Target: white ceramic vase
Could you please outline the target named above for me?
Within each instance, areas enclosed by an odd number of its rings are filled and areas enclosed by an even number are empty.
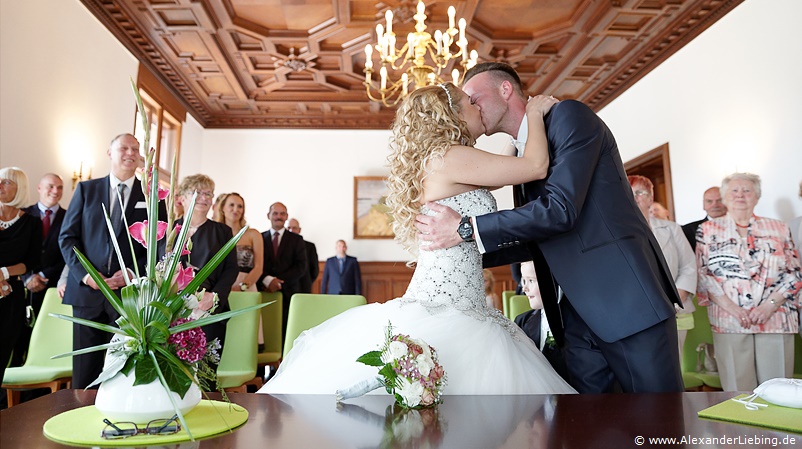
[[[139,424],[144,424],[155,419],[170,419],[175,413],[174,408],[165,390],[158,380],[144,385],[133,385],[135,378],[133,370],[129,376],[119,373],[110,379],[101,383],[96,396],[95,405],[104,416],[114,422],[133,422]],[[193,383],[182,399],[176,392],[171,392],[182,414],[186,414],[201,401],[201,392],[197,385]]]

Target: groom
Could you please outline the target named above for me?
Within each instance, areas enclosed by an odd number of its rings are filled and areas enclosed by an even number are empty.
[[[651,392],[684,391],[680,371],[674,303],[681,303],[658,244],[634,201],[613,135],[600,118],[581,102],[567,100],[556,104],[545,118],[550,157],[549,173],[546,179],[514,187],[517,208],[475,217],[461,217],[450,208],[431,203],[426,206],[440,213],[433,217],[418,215],[419,239],[433,242],[429,249],[451,247],[463,241],[477,241],[487,267],[534,259],[546,313],[556,341],[562,346],[572,385],[581,393],[602,393],[614,391],[616,382],[624,392]],[[487,135],[504,132],[514,137],[513,144],[522,152],[527,137],[526,102],[518,75],[510,66],[499,63],[481,63],[466,73],[463,89],[480,108]],[[562,287],[563,295],[558,303],[557,286]]]

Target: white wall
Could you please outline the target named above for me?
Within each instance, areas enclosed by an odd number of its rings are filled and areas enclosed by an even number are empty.
[[[0,126],[0,166],[19,166],[25,170],[31,183],[29,198],[32,203],[38,198],[35,187],[42,175],[51,171],[60,174],[65,179],[65,195],[62,204],[66,205],[71,197],[71,180],[73,168],[82,160],[94,161],[94,177],[108,174],[109,164],[106,152],[109,142],[115,135],[133,130],[135,108],[129,78],[136,75],[138,63],[77,0],[0,0]]]
[[[802,121],[802,65],[797,54],[802,35],[794,19],[802,16],[802,3],[794,0],[747,0],[600,112],[617,138],[625,161],[668,141],[670,147],[677,218],[681,223],[702,217],[701,192],[735,169],[755,171],[764,178],[764,193],[756,213],[785,219],[802,214],[802,203],[796,196],[802,164],[797,128]],[[105,151],[112,136],[133,129],[135,105],[127,79],[137,73],[137,62],[77,0],[0,0],[0,166],[16,165],[25,169],[35,184],[45,171],[56,171],[67,179],[64,205],[68,204],[72,163],[86,157],[94,159],[96,177],[109,172]],[[342,237],[349,242],[349,252],[366,261],[404,261],[409,256],[390,240],[352,240],[353,176],[384,175],[389,131],[281,130],[204,130],[189,115],[183,128],[180,176],[204,172],[217,182],[217,192],[238,191],[246,198],[248,218],[258,230],[267,229],[265,214],[270,203],[281,200],[301,222],[305,237],[317,244],[320,258],[332,256],[334,241]],[[498,136],[479,140],[479,148],[500,148],[506,139]],[[509,188],[497,192],[500,208],[511,208]]]
[[[798,55],[802,47],[802,30],[798,23],[802,13],[802,3],[797,0],[747,0],[666,61],[601,111],[600,115],[614,133],[625,161],[665,143],[669,143],[677,222],[683,223],[703,218],[701,195],[708,186],[719,185],[723,177],[735,171],[753,172],[761,176],[763,193],[754,213],[759,215],[787,220],[802,214],[802,204],[797,195],[802,174],[802,143],[799,134],[802,118],[802,60]]]

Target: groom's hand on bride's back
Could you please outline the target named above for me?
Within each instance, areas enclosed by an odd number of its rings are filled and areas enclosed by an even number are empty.
[[[419,248],[422,250],[432,250],[452,247],[462,242],[462,240],[457,231],[460,221],[462,217],[455,211],[449,207],[433,202],[427,202],[426,207],[437,213],[433,216],[418,214],[415,225],[418,231]]]

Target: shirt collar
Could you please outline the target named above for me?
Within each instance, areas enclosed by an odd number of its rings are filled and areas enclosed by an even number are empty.
[[[43,217],[45,215],[47,210],[51,210],[51,213],[54,214],[57,212],[59,205],[57,204],[49,208],[45,206],[40,202],[37,202],[37,205],[40,212]]]
[[[118,184],[122,183],[127,186],[129,193],[132,189],[135,177],[133,176],[126,180],[120,180],[110,173],[109,175],[110,185],[111,189],[116,189]]]
[[[512,142],[518,151],[518,157],[522,156],[525,148],[526,141],[528,137],[528,122],[525,114],[522,121],[517,134],[517,138],[512,139]]]

